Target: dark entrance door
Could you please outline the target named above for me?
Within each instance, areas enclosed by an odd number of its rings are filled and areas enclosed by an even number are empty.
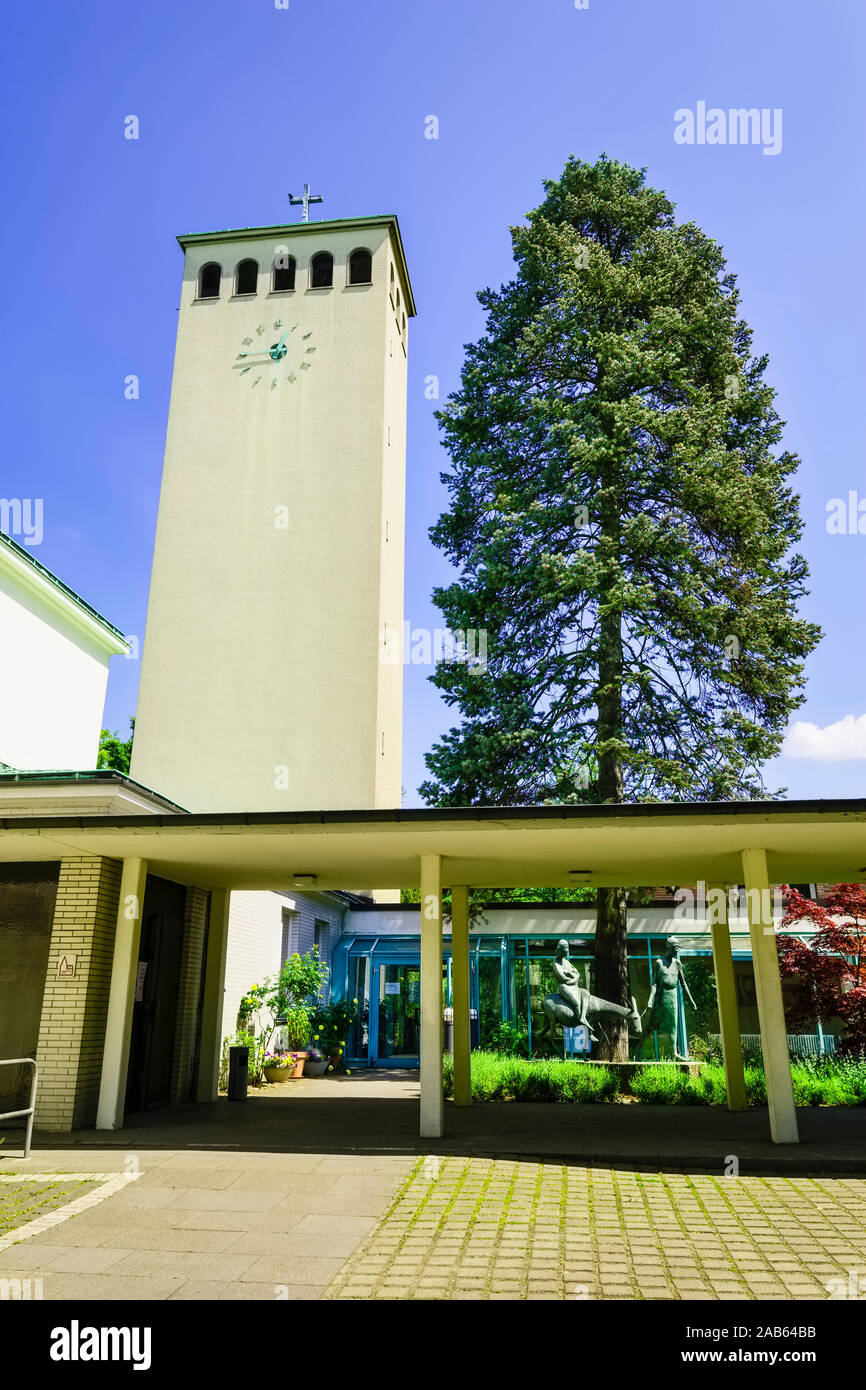
[[[144,909],[133,1015],[126,1099],[126,1110],[132,1112],[151,1109],[167,1103],[170,1099],[183,929],[183,889],[166,881],[149,879]],[[153,906],[168,910],[152,911]]]

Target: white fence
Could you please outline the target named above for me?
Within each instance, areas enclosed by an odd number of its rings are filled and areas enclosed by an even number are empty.
[[[836,1052],[837,1039],[833,1033],[822,1034],[787,1034],[789,1052],[795,1055],[810,1056],[831,1055]],[[741,1034],[741,1044],[745,1051],[761,1051],[761,1034]],[[721,1034],[710,1034],[710,1041],[721,1046]]]

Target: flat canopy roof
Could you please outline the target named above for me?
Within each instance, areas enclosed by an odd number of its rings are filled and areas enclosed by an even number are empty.
[[[419,885],[419,857],[432,854],[442,855],[444,883],[476,887],[561,886],[582,882],[594,886],[642,886],[742,881],[741,850],[760,847],[767,851],[770,882],[854,882],[866,879],[866,799],[847,800],[728,803],[671,803],[578,807],[451,808],[356,812],[351,811],[26,818],[0,820],[0,862],[35,862],[86,854],[147,859],[151,872],[201,888],[286,889],[298,875],[315,875],[317,889],[407,888]]]

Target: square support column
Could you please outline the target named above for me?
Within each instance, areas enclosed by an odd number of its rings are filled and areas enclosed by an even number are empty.
[[[231,891],[227,889],[211,890],[205,964],[205,973],[196,1101],[213,1101],[217,1099],[222,1038],[221,1033],[224,996],[228,929]]]
[[[716,989],[728,1106],[729,1110],[738,1111],[746,1109],[746,1099],[742,1047],[736,997],[736,991],[727,908],[726,885],[710,885],[709,911]]]
[[[100,1085],[97,1109],[96,1128],[110,1130],[123,1128],[133,1010],[148,862],[139,858],[123,859],[119,895]]]
[[[461,886],[451,886],[452,960],[453,1050],[453,1095],[455,1105],[465,1106],[471,1103],[470,979],[469,952],[469,901],[468,888]]]
[[[442,861],[439,855],[423,855],[421,859],[421,953],[420,1133],[421,1137],[442,1137],[444,1125],[444,1098],[442,1077],[443,1026],[442,971]]]
[[[799,1139],[791,1076],[778,956],[765,850],[761,849],[742,850],[743,874],[747,897],[751,944],[772,1140],[776,1143],[798,1143]]]

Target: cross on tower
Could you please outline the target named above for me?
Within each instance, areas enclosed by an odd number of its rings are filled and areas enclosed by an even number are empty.
[[[312,195],[310,189],[310,184],[306,182],[302,196],[298,197],[289,194],[290,204],[294,206],[299,205],[303,205],[302,221],[306,223],[309,219],[309,205],[312,203],[321,203],[324,201],[322,196],[318,195]]]

